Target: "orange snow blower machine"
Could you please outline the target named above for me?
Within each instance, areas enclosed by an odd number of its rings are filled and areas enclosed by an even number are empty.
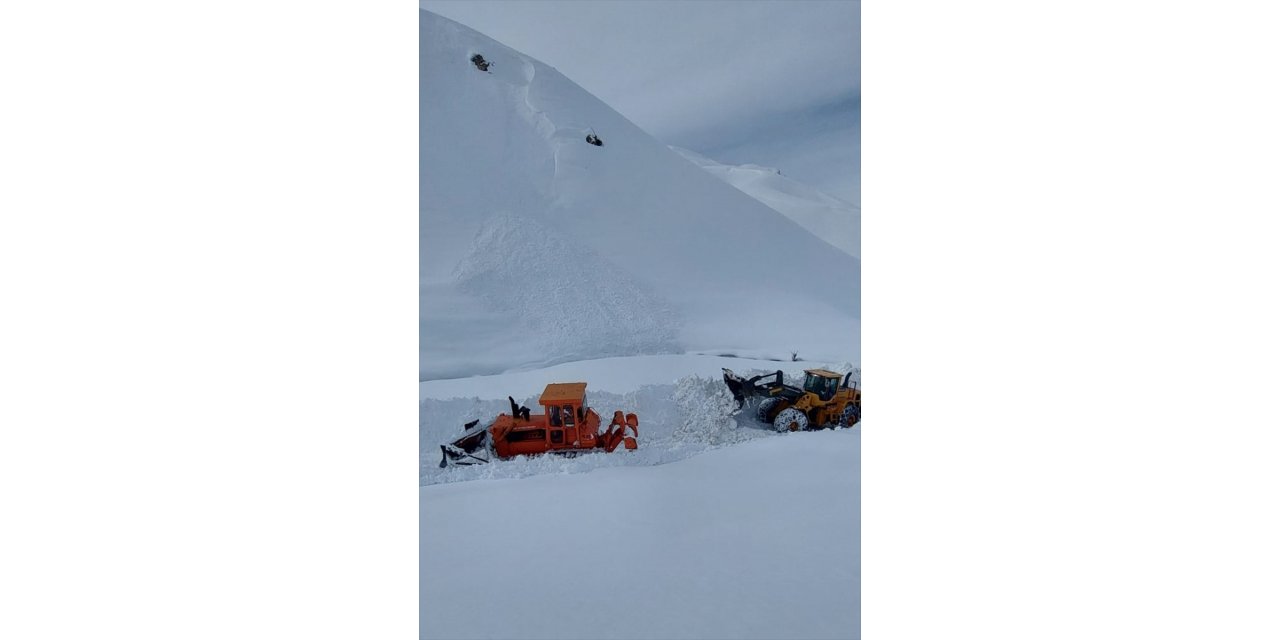
[[[595,449],[613,452],[620,444],[629,450],[637,449],[638,419],[634,413],[614,412],[613,420],[604,431],[600,431],[601,417],[586,404],[586,382],[548,384],[538,401],[545,412],[541,415],[530,415],[529,407],[521,407],[509,396],[511,414],[501,413],[488,428],[478,428],[479,419],[466,424],[463,436],[441,447],[443,456],[439,466],[480,464],[489,462],[494,454],[500,458],[547,453],[574,454]]]

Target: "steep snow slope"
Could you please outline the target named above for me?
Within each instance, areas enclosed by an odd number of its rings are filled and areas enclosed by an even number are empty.
[[[611,638],[644,639],[715,638],[807,639],[860,637],[860,429],[769,436],[660,467],[627,467],[508,480],[487,480],[420,487],[420,637],[425,638]]]
[[[700,167],[791,219],[820,238],[854,257],[860,257],[860,212],[857,206],[834,197],[783,175],[776,169],[752,164],[740,165],[729,165],[721,163],[689,150],[673,146],[673,150]]]
[[[859,260],[830,246],[784,216],[694,166],[553,69],[457,23],[420,10],[420,181],[421,379],[438,379],[542,366],[575,359],[695,350],[796,350],[813,359],[858,361]],[[468,59],[477,52],[493,63],[488,72],[479,71]],[[583,138],[593,129],[604,141],[604,147],[589,146]]]
[[[629,351],[651,353],[674,352],[677,317],[661,297],[635,281],[593,249],[530,218],[499,216],[486,223],[477,235],[473,251],[458,264],[454,274],[460,289],[484,301],[489,308],[517,317],[525,330],[525,339],[558,359],[576,360],[598,356],[600,344],[627,345]],[[553,248],[573,247],[574,260],[531,260],[526,257],[530,250],[546,246]],[[588,303],[589,312],[579,312]],[[592,338],[584,344],[583,335]]]

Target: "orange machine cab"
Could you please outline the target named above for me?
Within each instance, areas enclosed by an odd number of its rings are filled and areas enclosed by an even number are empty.
[[[495,453],[504,458],[525,454],[535,454],[565,450],[604,448],[610,452],[621,443],[628,449],[636,449],[636,438],[625,434],[628,427],[637,436],[637,421],[634,414],[629,414],[624,418],[622,412],[616,412],[607,432],[599,433],[601,417],[586,405],[586,382],[548,384],[538,401],[543,409],[543,415],[528,415],[527,411],[516,415],[500,414],[489,429]]]

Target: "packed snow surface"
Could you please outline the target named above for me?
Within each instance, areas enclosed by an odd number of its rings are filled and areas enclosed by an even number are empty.
[[[581,473],[433,485],[420,488],[420,635],[424,638],[666,639],[701,638],[815,639],[859,637],[860,618],[860,428],[774,435],[659,467],[628,466]]]
[[[712,351],[797,350],[806,358],[857,362],[860,260],[822,240],[792,220],[687,161],[552,68],[448,19],[420,10],[420,381],[531,369],[586,358]],[[482,72],[469,59],[478,52],[492,65]],[[605,143],[597,148],[584,140],[593,130]]]
[[[739,165],[724,164],[692,151],[673,146],[673,150],[703,169],[793,220],[819,238],[855,257],[860,257],[860,210],[857,205],[847,202],[783,175],[778,169],[751,164]]]

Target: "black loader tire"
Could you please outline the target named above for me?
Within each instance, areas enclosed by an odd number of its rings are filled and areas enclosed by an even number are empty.
[[[778,432],[803,431],[807,429],[809,422],[807,416],[801,411],[793,407],[790,407],[778,413],[774,421],[774,429]]]
[[[784,400],[780,398],[766,398],[758,404],[756,415],[758,421],[768,424],[772,424],[773,419],[778,411],[780,411],[779,406]]]
[[[845,406],[839,422],[841,427],[845,428],[852,427],[859,419],[857,408],[854,403],[850,402],[845,405]]]

